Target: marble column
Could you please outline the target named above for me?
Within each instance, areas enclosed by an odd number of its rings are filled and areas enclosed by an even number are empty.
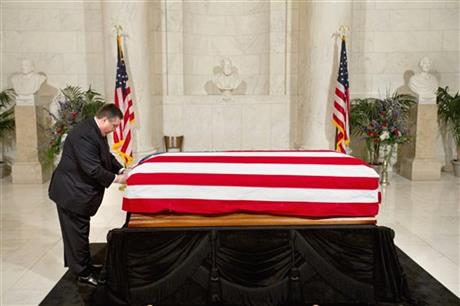
[[[152,79],[153,71],[153,42],[150,13],[156,3],[146,2],[124,2],[102,1],[103,22],[105,57],[105,93],[108,101],[113,101],[115,81],[115,76],[117,57],[116,34],[115,25],[122,25],[124,54],[131,88],[133,92],[134,113],[136,117],[133,136],[133,153],[136,160],[148,154],[157,151],[161,144],[161,125],[159,121],[161,117],[161,110],[154,98],[154,92]]]
[[[403,146],[400,156],[403,156],[400,167],[400,174],[405,177],[412,180],[439,180],[441,173],[441,163],[436,157],[436,147],[437,143],[436,138],[438,129],[437,116],[437,104],[418,104],[410,109],[410,121],[412,124],[411,132],[412,138],[410,143]]]
[[[48,141],[45,130],[49,125],[49,117],[44,111],[44,107],[48,107],[54,96],[42,95],[31,95],[29,96],[18,96],[16,99],[15,113],[16,147],[16,157],[12,167],[12,182],[16,184],[38,184],[43,183],[49,180],[51,175],[51,164],[46,162],[46,145]]]
[[[338,70],[340,51],[340,39],[334,35],[342,25],[351,26],[352,6],[352,1],[332,2],[313,1],[305,5],[305,9],[300,14],[299,18],[306,18],[311,21],[306,25],[307,31],[306,45],[298,46],[306,49],[306,65],[297,69],[308,69],[303,81],[305,85],[303,101],[299,101],[302,105],[303,112],[300,129],[302,129],[302,149],[334,149],[335,129],[332,123],[332,108]]]

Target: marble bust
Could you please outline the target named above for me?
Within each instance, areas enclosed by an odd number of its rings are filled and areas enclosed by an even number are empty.
[[[22,61],[22,72],[14,75],[11,80],[12,82],[13,88],[18,96],[30,96],[36,93],[40,89],[41,85],[45,82],[46,78],[44,75],[34,72],[33,62],[27,59]]]
[[[427,57],[423,57],[420,61],[421,72],[414,74],[409,80],[409,88],[414,92],[418,94],[418,100],[420,104],[436,104],[436,92],[438,88],[438,82],[435,76],[429,73],[431,66],[431,60]]]
[[[233,66],[231,61],[229,58],[225,58],[222,60],[221,67],[222,69],[214,74],[213,81],[217,88],[225,95],[230,95],[232,91],[238,87],[241,83],[236,67]]]

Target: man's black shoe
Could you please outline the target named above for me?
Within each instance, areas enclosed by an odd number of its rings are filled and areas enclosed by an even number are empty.
[[[97,280],[93,275],[94,274],[90,274],[90,275],[85,277],[83,276],[79,276],[78,279],[79,282],[85,284],[86,284],[97,287],[96,286],[98,285],[98,281]]]
[[[106,284],[106,280],[105,279],[101,279],[101,277],[98,281],[98,285],[102,285]]]

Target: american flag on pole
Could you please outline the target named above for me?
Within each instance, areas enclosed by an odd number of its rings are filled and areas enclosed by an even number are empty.
[[[336,132],[336,143],[335,148],[337,152],[347,153],[349,152],[350,134],[349,120],[350,112],[349,86],[347,62],[346,46],[344,37],[342,37],[340,63],[337,81],[337,86],[335,91],[335,95],[333,111],[333,122],[337,129]]]
[[[179,213],[209,215],[243,212],[312,217],[372,217],[377,215],[380,201],[379,192],[379,175],[364,162],[352,156],[333,151],[233,151],[229,152],[208,152],[166,153],[156,154],[145,159],[130,172],[123,200],[123,209],[128,212],[139,213]]]
[[[125,166],[129,166],[133,162],[132,151],[132,126],[135,118],[133,108],[133,102],[131,98],[131,90],[129,86],[127,73],[122,48],[122,38],[120,34],[117,37],[117,51],[118,55],[116,76],[115,93],[114,101],[116,106],[123,112],[123,118],[120,124],[114,132],[113,137],[114,141],[113,148],[117,154],[119,154],[123,161]]]

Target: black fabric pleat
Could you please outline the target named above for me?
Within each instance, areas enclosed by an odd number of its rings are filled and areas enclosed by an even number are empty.
[[[104,286],[99,286],[95,292],[94,305],[111,305],[115,306],[128,305],[130,298],[128,283],[126,280],[127,270],[127,266],[120,263],[126,263],[126,255],[127,251],[124,238],[126,233],[123,229],[114,229],[109,232],[107,236],[107,241],[110,246],[107,250],[106,255],[106,261],[103,270],[104,280]]]
[[[139,244],[137,239],[131,241],[134,250],[128,254],[127,261],[129,269],[128,276],[130,282],[131,302],[141,304],[147,301],[152,304],[156,304],[171,295],[187,281],[207,256],[209,252],[209,234],[202,232],[164,232],[160,235],[154,235],[146,234],[143,239],[149,239],[143,244]]]
[[[408,286],[411,290],[413,300],[401,302],[377,302],[376,306],[409,306],[460,305],[460,299],[447,289],[400,250],[396,248],[399,262],[407,278]],[[95,289],[91,287],[79,285],[71,272],[67,271],[39,305],[42,306],[110,306],[127,305],[127,301],[108,300],[107,285],[101,286]],[[190,278],[185,281],[179,289],[157,305],[206,305],[207,285],[209,274],[205,267],[200,265]],[[315,287],[311,284],[317,281],[323,282],[317,275],[313,268],[304,261],[299,269],[301,276],[308,280],[300,287],[311,294]],[[94,263],[107,263],[106,244],[98,243],[90,245]],[[362,306],[362,303],[355,304],[334,302],[326,303],[315,302],[323,306]],[[332,289],[323,283],[318,283],[317,291],[325,292]],[[336,291],[331,294],[339,301],[342,295]],[[285,304],[277,304],[281,306],[294,306],[290,301]],[[305,301],[298,305],[307,305],[307,297],[303,297]],[[279,300],[289,300],[289,297],[283,297]],[[266,299],[276,305],[275,300]],[[283,288],[280,292],[287,292]],[[136,306],[132,301],[130,305]],[[145,306],[145,303],[140,305]]]
[[[329,286],[335,289],[334,291],[340,292],[342,297],[351,302],[374,302],[374,296],[372,284],[367,275],[364,275],[361,280],[357,279],[357,275],[363,270],[363,262],[373,262],[366,257],[367,252],[365,252],[366,245],[362,245],[362,250],[350,245],[354,244],[349,238],[353,237],[350,233],[337,231],[304,231],[296,236],[296,247],[309,264],[314,268],[316,273],[315,277],[320,279]],[[316,291],[313,295],[316,299],[324,301],[329,301],[328,291]],[[366,269],[371,276],[372,274],[372,265],[368,264]],[[351,261],[347,264],[343,264],[347,258]],[[328,248],[326,242],[329,237],[330,244]],[[361,265],[356,263],[362,261]],[[303,280],[308,280],[304,276]],[[351,255],[355,252],[355,256]]]
[[[375,262],[374,267],[374,278],[375,290],[378,300],[383,302],[392,301],[400,302],[404,300],[411,300],[411,295],[409,291],[406,276],[399,262],[397,254],[396,247],[393,242],[394,236],[394,231],[391,229],[383,226],[377,228],[374,232],[375,237],[374,242],[374,258]]]
[[[109,236],[107,263],[107,283],[97,292],[109,295],[109,299],[119,304],[138,305],[234,305],[281,306],[314,303],[346,303],[377,304],[381,302],[393,302],[406,301],[410,299],[406,281],[396,254],[391,229],[374,226],[310,226],[299,228],[247,228],[231,229],[209,228],[163,230],[159,229],[122,229],[112,231]]]

